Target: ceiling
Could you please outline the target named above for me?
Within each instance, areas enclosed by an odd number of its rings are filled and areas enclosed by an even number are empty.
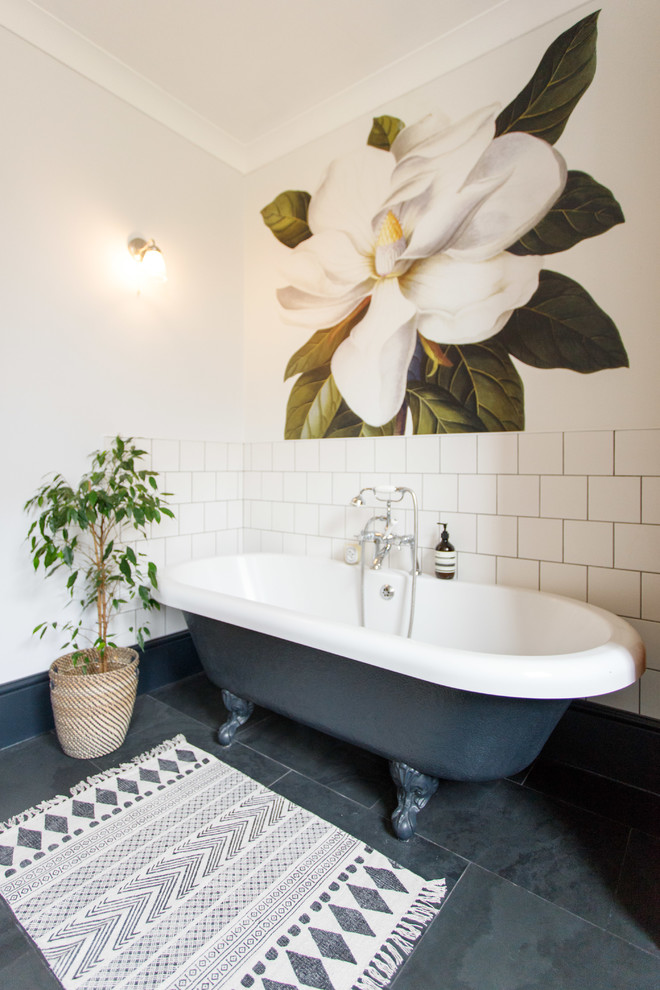
[[[493,48],[581,5],[578,0],[404,0],[295,0],[47,0],[0,0],[0,24],[227,162],[244,173]]]

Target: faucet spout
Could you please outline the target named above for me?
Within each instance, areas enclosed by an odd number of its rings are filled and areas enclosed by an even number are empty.
[[[420,570],[417,553],[418,543],[418,506],[414,491],[406,486],[379,485],[374,487],[364,487],[351,499],[350,504],[357,507],[365,505],[364,495],[371,493],[376,501],[386,502],[386,515],[374,515],[370,518],[356,538],[363,549],[367,543],[374,543],[374,554],[370,565],[373,570],[380,570],[385,560],[393,549],[401,550],[405,545],[411,548],[411,578],[410,609],[407,635],[410,639],[412,634],[415,609],[416,581]],[[400,503],[407,494],[411,498],[413,513],[413,533],[409,535],[400,535],[394,532],[396,521],[392,519],[391,509],[392,503]],[[365,561],[365,553],[361,554],[361,622],[364,626],[365,609],[364,605],[365,583],[364,575]],[[377,523],[385,523],[380,532],[376,528]]]
[[[392,543],[389,541],[385,541],[378,547],[374,556],[371,566],[373,570],[380,570],[386,557],[392,548]]]

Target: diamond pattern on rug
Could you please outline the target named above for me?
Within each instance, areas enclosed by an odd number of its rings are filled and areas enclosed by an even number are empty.
[[[381,858],[387,865],[374,866],[358,854],[319,894],[310,904],[310,912],[304,912],[298,917],[299,924],[293,925],[261,956],[261,962],[251,968],[256,975],[287,977],[285,958],[291,967],[290,973],[300,987],[308,986],[320,990],[343,988],[347,986],[369,989],[389,985],[390,979],[382,974],[394,974],[408,953],[427,922],[420,919],[416,907],[391,930],[387,915],[399,915],[397,904],[403,897],[409,905],[411,884],[402,882],[409,879],[420,880],[397,865]],[[356,975],[355,968],[366,952],[368,956],[375,955],[370,968]],[[386,943],[373,941],[378,937],[373,928],[383,930],[383,924],[389,933]],[[250,974],[245,974],[241,986],[252,987],[256,983]],[[347,905],[355,903],[356,893],[363,904],[362,910]],[[277,947],[287,947],[292,940],[296,941],[284,954],[278,953]],[[376,912],[371,926],[366,919],[371,911]],[[389,903],[378,893],[378,886],[386,893]],[[365,853],[376,855],[370,847],[363,847]],[[427,904],[421,911],[421,917],[426,917]]]
[[[388,983],[438,912],[445,891],[444,881],[424,881],[362,843],[178,737],[148,754],[75,787],[70,798],[59,798],[20,816],[0,830],[0,892],[66,990],[83,987],[87,990],[250,990],[373,990]]]
[[[46,814],[44,820],[44,828],[46,832],[60,833],[65,834],[68,830],[68,819],[60,815]]]
[[[40,850],[41,846],[42,832],[20,827],[18,830],[17,842],[15,843],[19,846]]]
[[[348,884],[348,888],[357,902],[359,906],[365,910],[376,911],[387,913],[392,913],[386,902],[377,891],[364,887]]]
[[[71,806],[71,814],[76,817],[91,819],[95,818],[95,808],[93,803],[74,800]]]
[[[329,958],[341,960],[355,964],[356,961],[352,954],[348,945],[345,940],[341,935],[323,930],[310,927],[309,931],[317,945],[322,956]]]
[[[377,887],[381,889],[397,890],[405,893],[406,889],[393,871],[388,869],[365,866],[365,870],[372,879]]]
[[[318,959],[302,955],[289,951],[287,955],[298,980],[303,986],[315,988],[315,990],[335,990],[323,965]]]
[[[362,913],[356,909],[343,907],[335,905],[330,905],[330,909],[333,913],[340,926],[344,931],[359,934],[375,937],[374,933]]]
[[[154,766],[142,767],[136,764],[127,764],[123,766],[124,774],[112,772],[111,785],[105,780],[102,786],[91,786],[86,793],[86,800],[64,799],[68,803],[67,814],[26,813],[30,818],[30,828],[21,828],[13,835],[10,827],[3,835],[0,826],[0,866],[15,868],[4,871],[6,877],[13,875],[16,867],[24,868],[32,862],[32,858],[18,857],[18,847],[23,851],[29,848],[38,852],[44,848],[52,852],[61,842],[70,841],[71,837],[82,834],[81,826],[87,827],[107,820],[111,814],[117,814],[153,793],[153,785],[157,784],[163,788],[172,784],[183,775],[192,772],[190,765],[198,762],[198,755],[186,746],[177,748],[169,759],[155,759]]]

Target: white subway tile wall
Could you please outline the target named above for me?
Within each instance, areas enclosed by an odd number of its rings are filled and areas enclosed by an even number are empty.
[[[640,684],[597,701],[660,719],[660,429],[558,433],[520,433],[336,439],[237,444],[159,439],[140,441],[150,452],[153,467],[164,475],[161,488],[171,491],[176,520],[154,528],[147,550],[159,565],[194,556],[241,551],[283,552],[343,558],[344,547],[363,526],[366,514],[347,505],[362,487],[379,483],[407,485],[416,491],[420,507],[419,530],[423,571],[433,573],[433,549],[439,538],[438,521],[446,522],[458,554],[457,578],[528,587],[585,600],[622,615],[638,628],[646,643],[648,670]],[[153,621],[157,632],[170,632],[179,621],[176,617]],[[408,510],[397,513],[401,527],[411,526]]]
[[[642,492],[642,522],[647,523],[660,523],[660,478],[656,477],[647,477],[643,479]],[[638,521],[636,520],[626,520],[629,521]]]
[[[578,431],[564,434],[564,460],[563,473],[567,475],[573,474],[582,475],[602,475],[609,476],[613,474],[614,454],[614,434],[610,431],[593,431],[589,432]]]
[[[592,520],[607,520],[625,522],[640,522],[641,504],[641,477],[603,477],[595,475],[589,478],[588,491],[588,517]],[[644,479],[648,481],[660,479]],[[651,519],[643,521],[655,521]]]

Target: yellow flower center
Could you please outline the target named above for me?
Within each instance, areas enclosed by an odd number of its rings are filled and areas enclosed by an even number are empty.
[[[381,225],[376,243],[375,256],[375,265],[376,273],[383,278],[390,275],[396,262],[406,248],[406,241],[399,220],[392,211],[388,212]]]

